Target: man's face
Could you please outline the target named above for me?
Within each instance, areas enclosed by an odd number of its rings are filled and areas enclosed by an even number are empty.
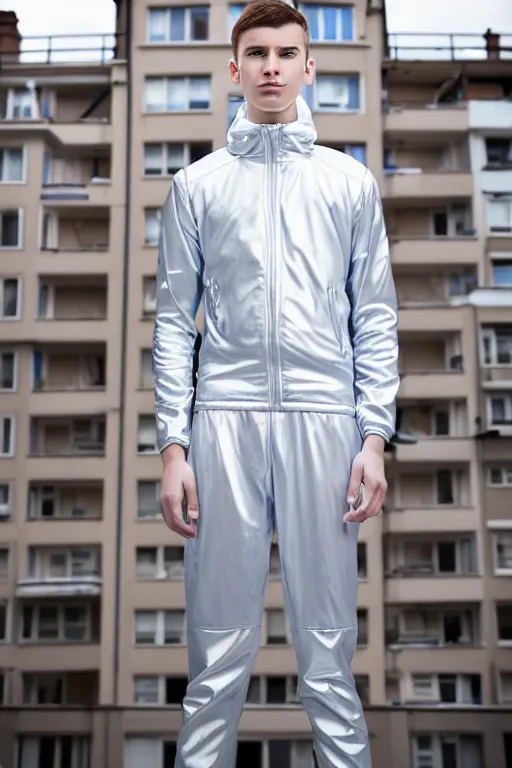
[[[230,71],[232,82],[241,84],[244,96],[248,103],[248,117],[266,123],[265,116],[270,118],[267,122],[278,122],[282,116],[288,116],[295,108],[295,102],[301,92],[303,84],[310,85],[314,78],[314,63],[312,59],[306,60],[306,43],[303,29],[297,24],[291,23],[278,28],[262,27],[250,29],[241,35],[237,53],[237,63],[231,62]]]

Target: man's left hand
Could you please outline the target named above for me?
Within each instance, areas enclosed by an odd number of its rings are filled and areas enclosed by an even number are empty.
[[[385,501],[387,490],[384,468],[384,439],[376,435],[369,435],[366,439],[361,451],[356,456],[353,462],[347,496],[347,500],[350,506],[350,510],[344,517],[344,522],[361,522],[378,515]],[[362,499],[357,509],[353,507],[361,493]]]

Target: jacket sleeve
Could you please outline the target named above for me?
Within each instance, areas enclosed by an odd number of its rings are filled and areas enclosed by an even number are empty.
[[[157,443],[160,453],[173,442],[188,448],[190,441],[191,412],[194,393],[193,373],[194,347],[197,335],[195,318],[201,297],[203,262],[201,254],[198,231],[189,199],[184,172],[180,170],[174,179],[162,212],[158,257],[156,295],[156,314],[153,337],[153,365],[155,384]]]
[[[351,319],[350,324],[354,358],[354,383],[356,402],[356,416],[363,440],[370,434],[378,434],[388,442],[395,432],[396,398],[399,389],[397,316],[397,298],[391,266],[389,246],[384,220],[381,197],[374,176],[367,170],[353,225],[351,261],[347,283],[347,291],[351,305]]]

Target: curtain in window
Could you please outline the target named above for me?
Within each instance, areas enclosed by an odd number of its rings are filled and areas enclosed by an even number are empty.
[[[157,612],[153,611],[138,611],[135,615],[135,628],[136,638],[139,643],[156,643]]]
[[[324,30],[323,39],[326,41],[336,41],[338,37],[337,32],[337,27],[338,11],[339,9],[334,6],[324,6],[322,9]]]
[[[158,508],[158,504],[157,500],[159,493],[159,487],[151,482],[140,482],[138,485],[138,517],[150,517],[154,515]]]
[[[483,768],[482,750],[480,737],[476,736],[460,736],[459,751],[461,768]]]
[[[144,148],[144,172],[148,175],[160,175],[163,171],[163,145],[159,144],[146,144]]]
[[[138,442],[141,445],[155,445],[156,439],[156,423],[154,417],[141,417],[139,421]]]
[[[208,77],[200,78],[202,77],[190,77],[189,104],[189,109],[208,109],[210,105],[210,78]]]
[[[173,144],[167,144],[167,173],[172,174],[176,173],[185,166],[185,148],[184,144]]]
[[[151,9],[149,12],[149,25],[148,36],[150,42],[164,42],[167,38],[167,33],[168,15],[166,9]]]
[[[512,203],[509,201],[498,201],[494,200],[488,202],[488,206],[487,209],[489,226],[491,230],[501,231],[509,229],[511,226],[511,213]]]
[[[342,7],[341,12],[342,39],[344,41],[353,39],[353,7]]]
[[[20,747],[19,764],[20,768],[33,768],[39,764],[39,739],[30,737],[22,737],[20,741]]]
[[[161,757],[160,740],[155,738],[151,739],[133,738],[125,738],[124,759],[124,768],[140,768],[145,765],[148,768],[155,768],[161,764],[160,759]]]
[[[12,149],[3,151],[3,169],[0,169],[3,178],[5,173],[5,181],[21,181],[23,177],[23,150]]]
[[[148,113],[165,111],[165,87],[164,78],[146,78],[145,85],[145,108]]]
[[[165,613],[164,625],[165,631],[165,645],[181,642],[183,638],[184,626],[184,613],[169,611]]]
[[[172,8],[170,12],[170,40],[173,42],[185,40],[185,8]]]
[[[135,698],[137,704],[158,704],[159,680],[157,676],[151,676],[149,677],[137,677],[134,682]]]
[[[147,243],[157,243],[159,239],[160,231],[160,221],[158,215],[156,211],[146,211],[145,222],[145,239]]]

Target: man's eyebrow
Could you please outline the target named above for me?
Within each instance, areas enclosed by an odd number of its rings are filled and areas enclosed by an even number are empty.
[[[266,50],[269,46],[261,45],[253,45],[244,49],[244,53],[249,53],[255,51]],[[279,50],[282,52],[286,52],[291,51],[299,52],[301,50],[296,46],[279,46]]]

